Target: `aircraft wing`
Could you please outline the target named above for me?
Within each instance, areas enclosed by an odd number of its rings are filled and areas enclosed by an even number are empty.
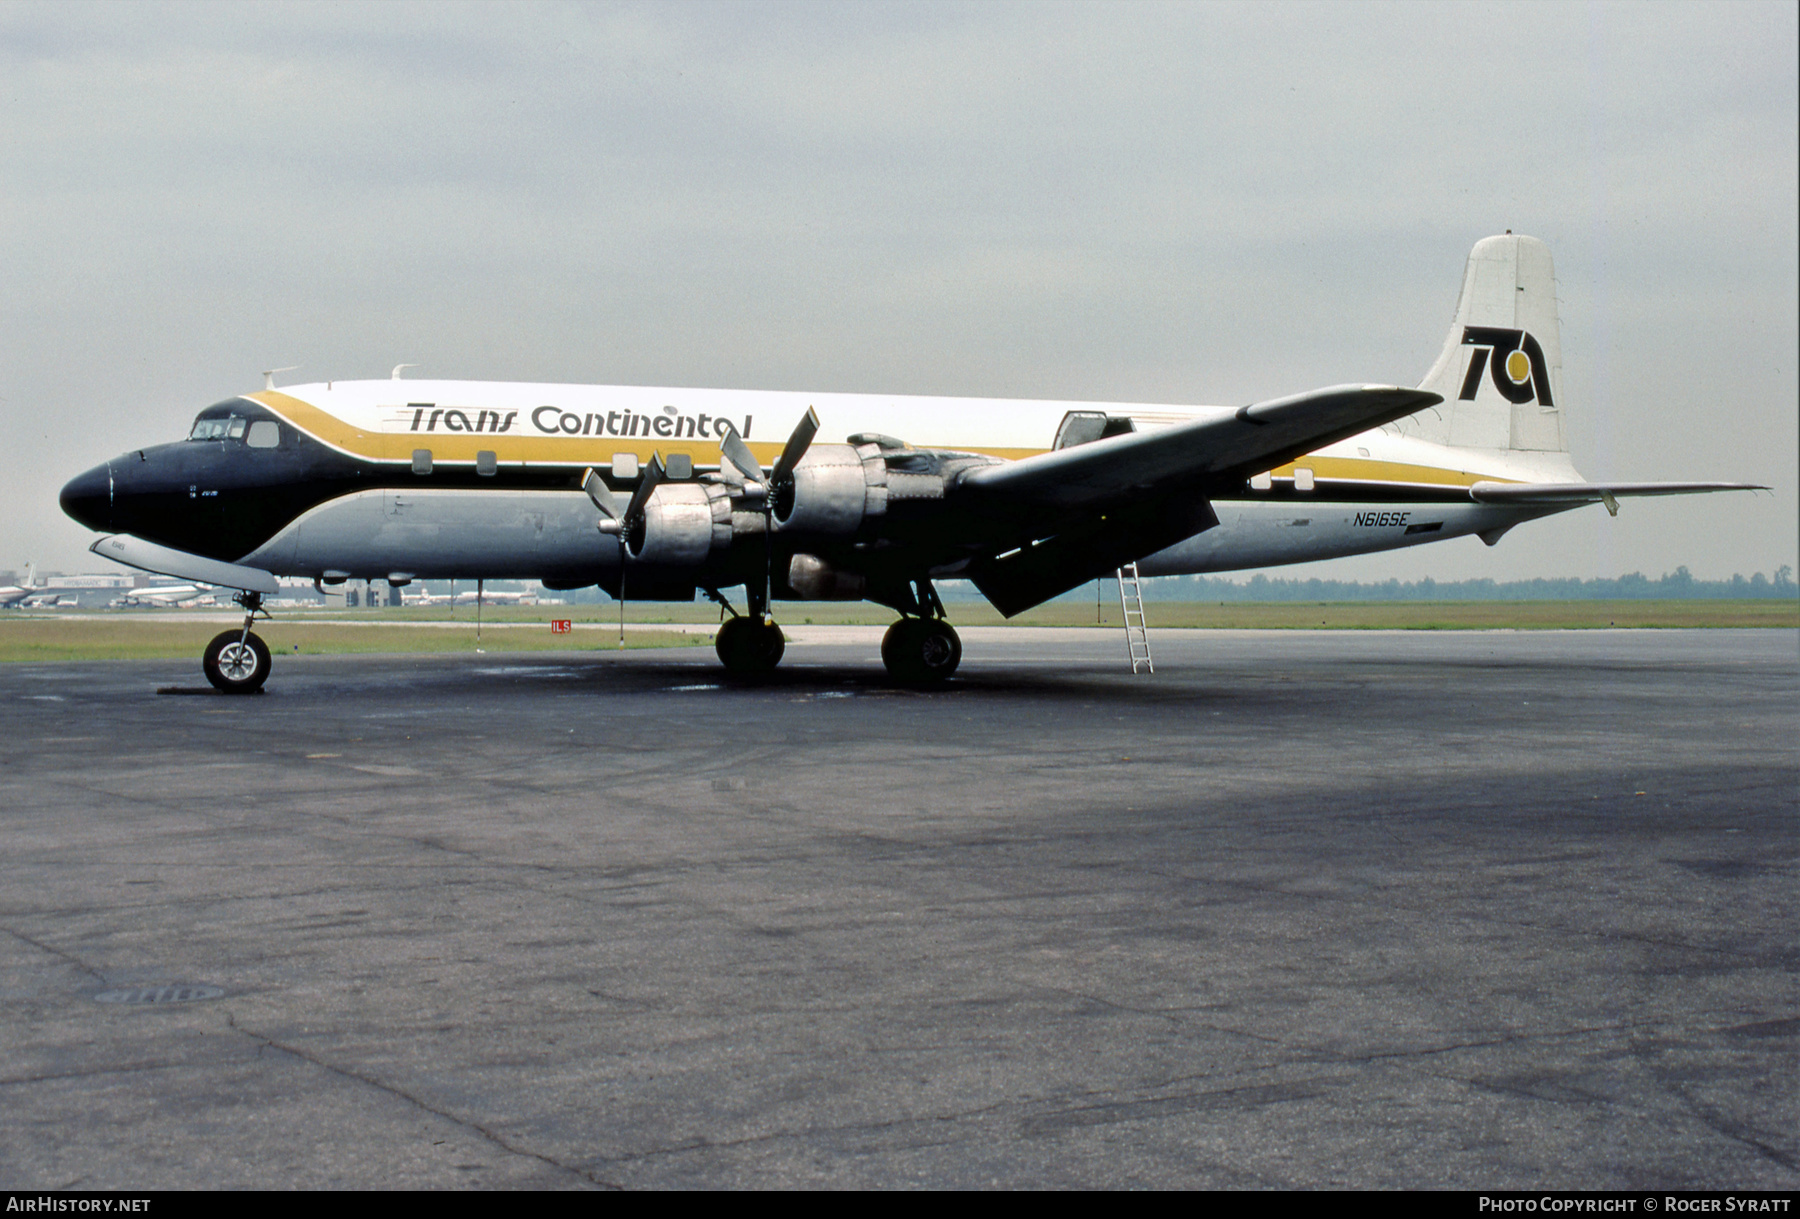
[[[1161,488],[1236,482],[1314,450],[1442,402],[1441,396],[1427,391],[1380,385],[1342,385],[1246,406],[1237,411],[1154,431],[1134,432],[967,472],[958,480],[958,489],[985,494],[1004,510],[1032,514],[1047,509],[1099,506]]]
[[[1738,483],[1580,483],[1530,484],[1478,481],[1470,487],[1470,497],[1478,503],[1528,505],[1569,505],[1598,502],[1608,502],[1627,497],[1677,495],[1721,491],[1770,490],[1767,486]]]
[[[1005,464],[972,468],[962,473],[946,495],[978,513],[992,537],[1003,539],[968,568],[969,578],[1003,614],[1010,616],[1129,562],[1219,524],[1209,501],[1215,493],[1299,456],[1443,401],[1436,393],[1392,386],[1344,385],[1255,404],[1172,427],[1097,440]]]

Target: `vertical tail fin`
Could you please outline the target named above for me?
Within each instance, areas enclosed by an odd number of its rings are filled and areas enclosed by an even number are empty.
[[[1418,388],[1441,394],[1443,405],[1405,421],[1404,430],[1443,444],[1472,448],[1566,453],[1559,332],[1554,272],[1549,247],[1535,238],[1509,234],[1481,239],[1469,256],[1455,318],[1441,354]]]

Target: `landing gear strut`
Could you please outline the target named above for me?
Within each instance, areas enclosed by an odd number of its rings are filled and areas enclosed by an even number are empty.
[[[960,664],[962,649],[958,635],[946,620],[943,607],[929,580],[918,580],[907,605],[898,606],[904,612],[913,611],[892,625],[883,638],[881,653],[884,664],[894,679],[909,684],[935,684],[948,679]]]
[[[271,654],[266,644],[250,628],[256,617],[262,613],[262,594],[247,590],[234,598],[246,611],[242,629],[222,632],[209,643],[203,654],[203,669],[210,684],[224,694],[246,694],[258,691],[266,681],[271,667]]]
[[[779,627],[767,614],[767,599],[751,595],[748,615],[737,615],[724,598],[711,589],[707,594],[721,604],[730,616],[721,624],[715,643],[716,652],[728,672],[746,676],[767,674],[776,668],[785,652],[785,639]]]

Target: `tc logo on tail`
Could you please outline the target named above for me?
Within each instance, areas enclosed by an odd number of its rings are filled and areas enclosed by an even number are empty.
[[[1535,338],[1522,330],[1472,326],[1464,328],[1462,345],[1476,347],[1459,395],[1459,400],[1474,400],[1483,368],[1491,366],[1491,378],[1498,391],[1513,404],[1523,404],[1535,398],[1543,407],[1553,406],[1546,362],[1541,347]]]

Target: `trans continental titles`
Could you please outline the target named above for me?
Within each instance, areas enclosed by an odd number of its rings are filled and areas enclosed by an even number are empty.
[[[720,439],[733,432],[748,440],[754,416],[746,415],[741,430],[729,419],[704,413],[686,414],[669,405],[656,414],[643,414],[628,410],[576,413],[546,404],[530,411],[519,431],[526,434],[628,438],[643,437],[677,439],[695,438]],[[409,403],[397,420],[407,432],[511,433],[519,419],[520,411],[448,409],[431,403]]]

